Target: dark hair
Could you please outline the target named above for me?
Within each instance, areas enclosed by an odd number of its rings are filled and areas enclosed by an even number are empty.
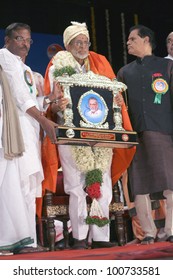
[[[132,31],[137,29],[138,31],[138,35],[142,38],[143,38],[147,36],[149,37],[149,41],[153,51],[156,48],[156,44],[155,33],[149,28],[143,25],[135,25],[131,27],[129,31],[131,32]]]
[[[5,32],[5,36],[11,37],[13,33],[13,31],[16,31],[22,29],[27,29],[31,34],[31,29],[29,25],[24,23],[14,23],[10,24],[10,25],[6,27]]]

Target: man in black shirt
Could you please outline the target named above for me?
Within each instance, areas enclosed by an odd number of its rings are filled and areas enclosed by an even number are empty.
[[[166,240],[173,243],[173,174],[172,170],[173,164],[173,109],[172,105],[173,91],[173,61],[155,56],[153,53],[155,46],[155,38],[152,30],[142,25],[138,25],[131,28],[127,43],[128,53],[132,55],[136,56],[136,60],[126,65],[119,70],[117,74],[118,80],[126,84],[128,88],[128,100],[129,114],[132,124],[134,130],[138,132],[139,142],[135,156],[129,170],[129,180],[134,201],[138,217],[143,230],[145,234],[142,244],[148,244],[153,243],[157,235],[157,230],[152,216],[150,196],[161,191],[166,199],[166,214],[164,231]]]

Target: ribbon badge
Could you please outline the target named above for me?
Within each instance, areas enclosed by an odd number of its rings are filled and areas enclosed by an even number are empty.
[[[168,90],[169,87],[166,81],[167,80],[165,80],[162,78],[159,77],[155,79],[154,80],[152,83],[152,88],[155,93],[156,93],[155,96],[154,103],[157,104],[161,104],[161,100],[162,94],[165,94]]]
[[[30,89],[30,93],[33,93],[32,85],[33,87],[33,82],[31,74],[28,70],[25,70],[24,75],[25,82],[26,82]]]

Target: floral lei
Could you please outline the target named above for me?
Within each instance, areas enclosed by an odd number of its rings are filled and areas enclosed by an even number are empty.
[[[103,173],[107,170],[111,163],[112,157],[112,149],[108,148],[95,147],[91,148],[92,147],[76,146],[71,147],[73,157],[77,166],[78,170],[85,174],[85,184],[84,188],[87,193],[92,200],[89,216],[85,219],[87,224],[95,224],[100,227],[101,227],[109,223],[109,219],[106,217],[104,217],[100,206],[97,200],[101,197],[101,185],[103,181]]]
[[[95,224],[100,227],[101,227],[109,223],[109,219],[103,216],[102,210],[97,200],[101,197],[101,185],[103,181],[103,173],[107,170],[111,163],[112,157],[112,149],[110,148],[93,147],[93,148],[89,147],[79,146],[71,146],[72,154],[76,164],[78,170],[85,174],[85,184],[84,188],[87,193],[91,198],[92,202],[89,215],[85,220],[87,224]],[[67,51],[60,51],[53,57],[53,64],[50,68],[51,73],[54,78],[61,75],[67,71],[67,74],[73,73],[72,68],[76,72],[82,72],[79,63],[75,59],[71,53]]]
[[[53,63],[53,64],[50,68],[50,70],[52,73],[54,77],[58,77],[57,70],[62,70],[62,73],[64,69],[73,68],[74,70],[74,72],[78,72],[79,74],[81,72],[81,68],[80,65],[73,56],[70,52],[66,51],[59,51],[54,57],[52,61]],[[60,77],[60,74],[59,75]]]

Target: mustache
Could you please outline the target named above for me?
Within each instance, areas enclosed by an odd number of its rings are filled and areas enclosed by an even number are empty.
[[[29,52],[29,48],[26,46],[24,46],[19,49],[23,50],[27,50],[25,51]]]

